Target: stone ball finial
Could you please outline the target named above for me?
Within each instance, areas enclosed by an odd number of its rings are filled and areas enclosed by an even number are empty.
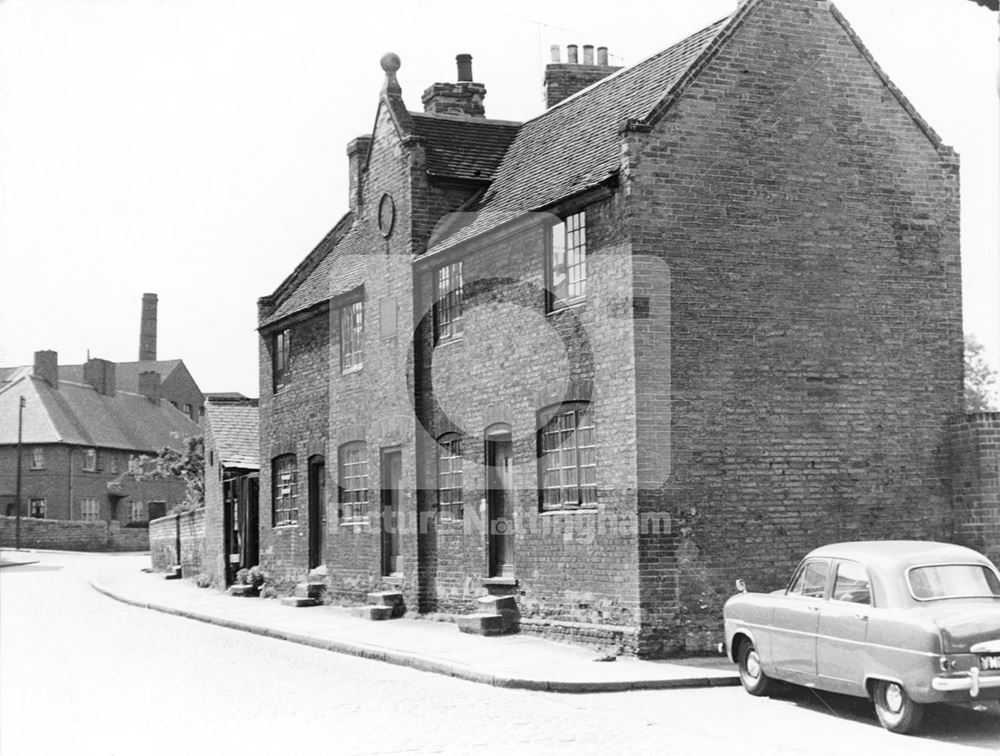
[[[401,62],[399,56],[392,52],[387,52],[381,57],[380,62],[381,68],[388,74],[393,74],[400,69]]]

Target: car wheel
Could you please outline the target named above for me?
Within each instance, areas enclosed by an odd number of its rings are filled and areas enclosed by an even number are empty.
[[[876,712],[882,726],[893,733],[911,733],[919,727],[923,716],[924,706],[913,701],[907,694],[902,685],[894,682],[884,681],[876,681],[873,690],[873,699]]]
[[[772,681],[763,671],[758,653],[750,640],[744,640],[740,646],[738,656],[738,667],[740,680],[746,691],[752,695],[761,696],[767,693],[771,686]]]

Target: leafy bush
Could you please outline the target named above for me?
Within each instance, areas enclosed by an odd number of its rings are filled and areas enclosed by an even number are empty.
[[[236,574],[235,578],[237,583],[242,585],[246,585],[250,584],[249,578],[250,570],[247,568],[241,568]]]
[[[260,588],[266,581],[267,577],[263,570],[257,565],[255,565],[249,569],[247,577],[247,583],[255,587]]]
[[[207,574],[202,573],[197,575],[195,579],[195,584],[200,588],[207,588],[211,586],[212,582],[211,576]]]

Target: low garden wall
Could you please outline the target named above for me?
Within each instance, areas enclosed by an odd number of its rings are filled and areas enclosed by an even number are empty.
[[[151,521],[149,525],[149,546],[153,571],[163,572],[175,565],[181,565],[184,577],[193,577],[201,573],[204,560],[205,522],[205,509],[201,508],[196,510],[170,515]]]
[[[20,523],[20,548],[96,552],[118,552],[147,551],[150,547],[149,532],[146,527],[125,526],[117,521],[80,521],[56,520],[22,517]],[[16,546],[16,517],[0,516],[0,546],[11,548]]]

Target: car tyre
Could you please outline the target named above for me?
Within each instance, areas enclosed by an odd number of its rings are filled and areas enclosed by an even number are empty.
[[[759,656],[753,643],[749,640],[744,640],[740,645],[738,656],[738,668],[740,681],[746,691],[755,696],[762,696],[767,694],[771,688],[773,682],[763,671]]]
[[[878,718],[883,727],[891,732],[903,734],[914,732],[919,726],[922,720],[925,705],[913,701],[907,694],[903,686],[895,682],[883,681],[876,681],[873,690],[873,701]]]

